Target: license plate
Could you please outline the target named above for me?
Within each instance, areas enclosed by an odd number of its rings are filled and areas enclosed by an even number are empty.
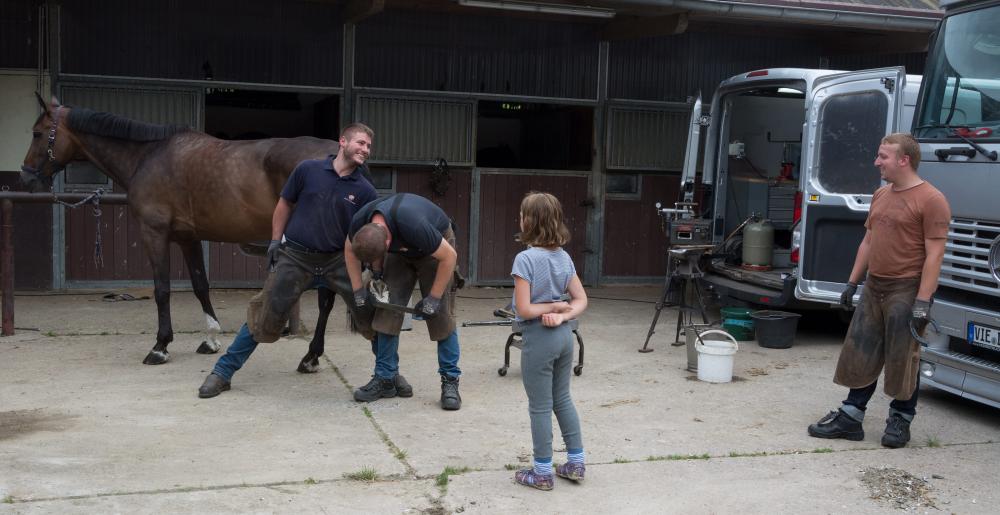
[[[970,344],[1000,351],[1000,329],[992,327],[977,324],[970,322],[968,325],[968,340]]]

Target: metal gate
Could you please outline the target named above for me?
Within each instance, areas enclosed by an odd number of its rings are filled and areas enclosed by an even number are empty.
[[[89,207],[70,210],[57,205],[54,209],[55,228],[53,238],[55,253],[54,288],[77,288],[123,286],[152,279],[152,271],[142,246],[137,223],[131,219],[127,206],[104,206],[101,218],[101,239],[103,267],[95,263],[95,217]],[[150,123],[165,124],[179,124],[200,128],[202,120],[202,93],[197,88],[167,88],[126,85],[62,82],[58,88],[62,104],[107,112]],[[91,191],[97,187],[118,192],[126,192],[120,185],[114,184],[102,174],[84,169],[71,168],[56,178],[55,191]],[[176,246],[171,246],[171,280],[184,280],[188,278],[182,255]]]

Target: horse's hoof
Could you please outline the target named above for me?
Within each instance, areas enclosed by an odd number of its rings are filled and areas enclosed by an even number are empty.
[[[221,346],[217,341],[206,340],[202,342],[196,350],[197,353],[202,354],[212,354],[216,353],[220,350]]]
[[[143,361],[143,364],[150,365],[158,365],[166,363],[169,359],[169,355],[167,351],[154,351],[149,352]]]
[[[316,373],[319,368],[319,362],[318,358],[313,358],[310,360],[304,358],[300,363],[297,369],[298,372],[303,373]]]

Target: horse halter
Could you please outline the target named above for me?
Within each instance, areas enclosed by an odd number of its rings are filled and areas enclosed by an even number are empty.
[[[47,162],[51,164],[52,172],[49,178],[51,181],[51,175],[60,170],[65,166],[61,163],[59,163],[54,154],[54,149],[59,121],[63,107],[59,106],[54,114],[48,137],[46,153],[48,158]],[[33,176],[38,180],[44,183],[46,179],[40,174],[44,163],[37,168],[22,165],[21,170]]]

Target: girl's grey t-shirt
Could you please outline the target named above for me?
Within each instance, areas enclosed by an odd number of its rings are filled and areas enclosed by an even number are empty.
[[[550,250],[538,247],[530,247],[515,256],[511,276],[523,278],[530,284],[530,298],[532,304],[556,302],[568,289],[569,283],[576,273],[574,263],[568,254],[561,247],[555,250]],[[524,320],[517,312],[516,299],[512,299],[512,305],[518,322]]]

